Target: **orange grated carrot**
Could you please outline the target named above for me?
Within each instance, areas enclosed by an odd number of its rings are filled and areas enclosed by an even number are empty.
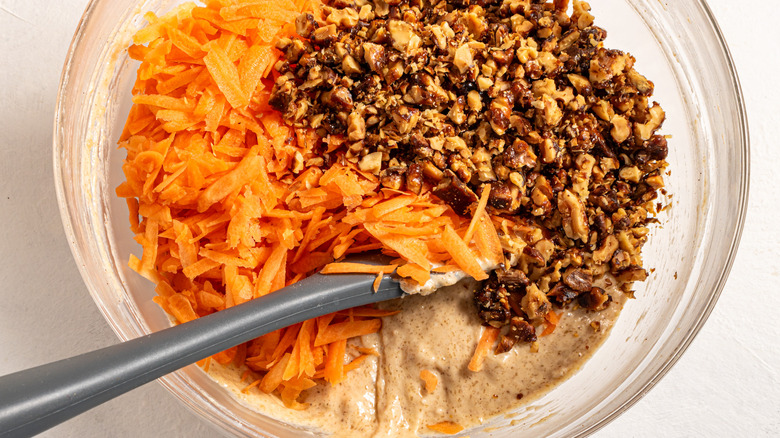
[[[475,352],[468,365],[468,369],[474,372],[477,372],[481,370],[485,359],[488,353],[497,339],[500,332],[500,330],[491,326],[485,326],[483,329],[482,334],[475,350]]]
[[[321,272],[323,274],[342,274],[346,273],[355,274],[359,273],[376,274],[389,274],[395,271],[397,265],[373,265],[360,263],[342,262],[334,262],[325,266]]]
[[[452,256],[453,260],[464,271],[477,280],[485,280],[488,276],[480,266],[479,263],[471,250],[467,245],[457,234],[451,226],[447,225],[444,229],[442,236],[442,241],[448,253]]]
[[[339,340],[328,345],[328,352],[323,374],[324,379],[334,385],[341,382],[344,378],[344,358],[346,350],[346,340]]]
[[[219,262],[206,258],[202,258],[196,262],[182,269],[182,273],[190,279],[193,279],[213,269],[217,268],[221,265]]]
[[[283,262],[286,257],[287,249],[280,245],[274,249],[266,262],[263,266],[259,276],[255,283],[254,296],[256,297],[263,296],[271,292],[273,287],[272,282],[281,268]]]
[[[458,424],[450,421],[443,421],[438,423],[426,426],[427,428],[443,434],[453,435],[460,432],[465,429]]]
[[[204,372],[208,373],[210,366],[212,358],[211,357],[207,357],[207,358],[201,360],[197,362],[197,364]]]
[[[261,172],[262,160],[257,156],[258,150],[257,146],[248,152],[236,168],[218,179],[202,192],[198,198],[198,212],[205,212],[210,206],[223,199],[231,193],[238,189],[257,177]]]
[[[480,197],[478,204],[474,212],[473,211],[472,219],[466,232],[463,238],[464,242],[468,244],[470,243],[474,234],[477,225],[480,221],[485,213],[485,209],[488,201],[492,186],[489,184],[485,185]]]
[[[243,393],[248,393],[249,390],[254,387],[259,385],[262,381],[262,379],[257,379],[252,382],[244,387],[241,391]]]
[[[544,316],[546,323],[546,325],[540,336],[546,336],[552,334],[557,326],[561,315],[555,313],[555,312],[551,310]]]
[[[417,264],[425,269],[431,269],[431,263],[426,257],[426,249],[424,243],[417,239],[408,238],[401,236],[396,236],[381,232],[375,224],[365,223],[364,227],[385,246],[395,251],[407,260]]]
[[[481,255],[494,264],[501,264],[504,260],[503,249],[496,229],[491,219],[483,214],[476,228],[476,245]]]
[[[432,371],[423,368],[420,372],[420,377],[423,381],[425,385],[426,391],[429,393],[433,393],[438,385],[438,378]]]
[[[155,261],[157,260],[158,244],[159,225],[157,221],[149,219],[145,225],[145,231],[142,244],[143,248],[143,253],[141,261],[142,267],[145,270],[151,270],[155,268]]]
[[[198,316],[193,309],[191,304],[185,297],[180,294],[176,294],[167,298],[168,305],[172,313],[180,323],[188,322],[198,318]]]
[[[242,108],[249,104],[249,100],[245,94],[240,81],[238,69],[230,59],[224,49],[217,44],[211,43],[207,48],[208,52],[203,59],[207,69],[218,87],[232,107],[237,108]]]
[[[269,363],[272,365],[281,358],[284,353],[289,349],[293,348],[299,332],[302,323],[299,323],[284,329],[284,334],[275,346],[271,355],[274,359]]]
[[[381,320],[377,319],[368,319],[370,320],[348,321],[330,325],[324,330],[316,335],[314,346],[320,346],[351,338],[365,335],[377,332],[381,326]]]
[[[408,263],[398,268],[397,272],[399,276],[404,277],[411,278],[420,285],[424,285],[430,278],[430,271],[423,268],[416,264],[412,263]]]
[[[354,359],[349,363],[344,365],[344,371],[347,372],[357,369],[360,364],[371,356],[371,355],[367,354],[363,354]]]
[[[255,44],[250,47],[245,56],[241,58],[238,69],[242,90],[245,98],[249,101],[263,78],[268,64],[273,62],[271,57],[273,50],[271,46]]]
[[[223,365],[231,364],[235,359],[238,351],[237,347],[233,347],[216,354],[211,357],[217,362]]]
[[[377,350],[373,348],[361,347],[356,347],[357,351],[365,355],[378,356],[380,355],[378,351]]]
[[[553,325],[557,325],[560,319],[560,314],[557,314],[552,310],[545,314],[545,318],[549,323]]]
[[[399,196],[374,205],[371,209],[372,214],[374,218],[378,219],[389,213],[404,207],[412,203],[416,200],[416,196]]]
[[[281,360],[271,367],[267,374],[263,377],[261,382],[259,385],[259,389],[264,392],[269,393],[275,390],[283,381],[283,375],[291,356],[291,353],[285,353]]]

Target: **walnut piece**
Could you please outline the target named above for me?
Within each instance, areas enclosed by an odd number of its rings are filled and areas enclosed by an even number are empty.
[[[382,187],[438,197],[459,215],[470,217],[481,194],[490,187],[486,210],[496,226],[507,263],[503,272],[493,275],[475,295],[481,320],[496,327],[510,326],[498,345],[505,352],[519,342],[536,342],[536,331],[552,307],[576,305],[599,312],[612,301],[608,293],[593,284],[608,273],[628,292],[632,283],[648,277],[640,256],[664,185],[668,139],[659,133],[667,114],[652,99],[654,84],[634,69],[635,59],[628,53],[603,47],[607,32],[595,25],[588,3],[578,0],[528,0],[486,1],[436,0],[423,4],[415,0],[325,0],[321,15],[303,14],[294,21],[298,37],[279,39],[276,47],[284,54],[274,66],[278,73],[269,102],[295,128],[310,129],[342,146],[314,150],[316,158],[292,157],[296,171],[346,160],[375,176]]]

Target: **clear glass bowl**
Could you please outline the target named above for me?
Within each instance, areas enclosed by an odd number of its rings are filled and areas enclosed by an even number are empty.
[[[637,59],[637,69],[656,83],[656,97],[668,113],[663,132],[674,137],[669,141],[671,174],[667,179],[673,207],[661,216],[663,223],[645,248],[645,265],[655,269],[649,280],[637,291],[638,299],[629,302],[608,340],[579,372],[542,398],[466,433],[473,437],[584,436],[600,428],[636,402],[670,369],[693,339],[714,306],[731,267],[743,225],[748,189],[748,135],[741,91],[728,49],[704,0],[661,2],[654,0],[592,0],[596,24],[608,30],[607,46],[631,52]],[[72,251],[84,280],[101,312],[123,341],[169,326],[169,320],[153,302],[152,285],[127,269],[128,254],[141,251],[131,238],[124,201],[116,198],[113,190],[123,179],[120,164],[124,154],[115,147],[130,105],[130,90],[137,66],[124,53],[134,31],[143,25],[143,11],[165,12],[176,1],[92,0],[75,34],[61,80],[55,124],[54,169],[62,218]],[[205,419],[238,436],[317,436],[255,412],[242,405],[194,366],[161,378],[163,385]]]

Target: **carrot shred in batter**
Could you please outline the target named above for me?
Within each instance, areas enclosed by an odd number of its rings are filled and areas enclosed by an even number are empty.
[[[560,314],[557,314],[551,310],[544,316],[546,324],[545,328],[540,336],[546,336],[553,333],[559,322],[560,318]]]
[[[425,385],[426,391],[429,393],[433,393],[438,385],[438,378],[432,371],[423,368],[420,372],[420,377],[423,381]]]
[[[419,194],[382,189],[375,175],[361,171],[345,158],[324,168],[318,158],[323,150],[344,150],[345,139],[335,136],[320,137],[313,130],[289,127],[267,103],[277,74],[273,67],[282,54],[274,47],[279,38],[295,36],[294,18],[305,10],[320,15],[320,6],[317,0],[214,1],[202,7],[189,2],[161,17],[145,14],[149,25],[136,34],[128,55],[140,62],[133,91],[133,105],[119,141],[128,154],[123,166],[126,179],[115,192],[128,200],[131,226],[143,251],[141,259],[131,256],[130,267],[157,284],[155,301],[181,324],[283,288],[325,267],[328,272],[368,272],[380,275],[396,269],[358,266],[337,262],[348,254],[376,249],[401,260],[397,274],[423,284],[435,267],[437,272],[459,269],[480,280],[487,277],[477,258],[498,263],[503,255],[494,224],[483,212],[488,195],[484,193],[472,221],[460,216],[425,189]],[[273,332],[212,357],[217,363],[243,365],[262,376],[249,385],[267,393],[277,391],[288,408],[303,409],[297,397],[321,378],[335,385],[370,355],[351,356],[346,349],[347,339],[378,331],[385,312],[366,308],[322,317]]]
[[[443,434],[453,435],[461,432],[464,428],[458,424],[450,421],[443,421],[438,423],[426,426],[427,428]]]
[[[485,359],[488,353],[497,339],[500,332],[500,329],[490,326],[485,326],[472,358],[468,365],[468,370],[475,372],[481,371]]]

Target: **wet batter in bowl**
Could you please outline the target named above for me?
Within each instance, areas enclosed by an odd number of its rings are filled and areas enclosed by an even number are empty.
[[[310,406],[306,411],[293,411],[284,407],[278,398],[257,392],[241,392],[247,384],[239,381],[237,369],[212,365],[211,375],[247,405],[281,420],[332,433],[336,436],[377,437],[413,436],[435,433],[426,426],[450,421],[466,428],[476,425],[531,401],[551,389],[581,367],[607,336],[623,305],[624,297],[619,289],[610,289],[615,299],[607,310],[596,312],[579,309],[567,311],[554,333],[539,339],[537,351],[528,345],[500,355],[489,355],[481,372],[472,372],[467,367],[482,329],[474,311],[473,296],[477,283],[467,280],[442,289],[430,296],[412,296],[386,304],[387,308],[402,309],[399,314],[384,318],[382,332],[361,338],[361,345],[375,347],[381,354],[367,361],[345,382],[336,386],[318,386],[304,395]],[[429,370],[437,376],[438,384],[432,392],[428,392],[420,375],[421,370]]]

